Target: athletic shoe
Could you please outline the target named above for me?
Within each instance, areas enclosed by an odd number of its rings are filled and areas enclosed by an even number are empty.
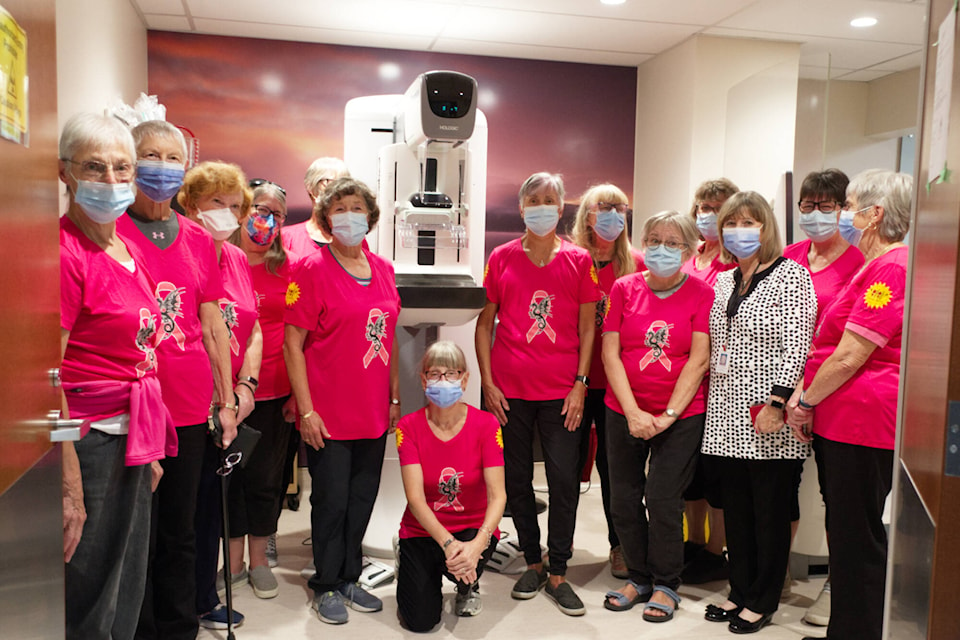
[[[802,619],[805,623],[816,626],[829,626],[831,611],[831,582],[827,580],[818,596],[814,602],[807,610]]]
[[[546,595],[553,600],[564,614],[571,616],[581,616],[585,614],[585,608],[582,601],[575,593],[567,582],[561,582],[554,588],[551,583],[547,582],[545,589]]]
[[[474,584],[466,593],[457,592],[454,607],[455,614],[460,617],[472,617],[478,615],[482,609],[482,601],[478,592],[478,585]]]
[[[246,565],[244,564],[240,572],[236,574],[231,574],[231,583],[233,588],[243,586],[249,582],[249,576]],[[225,593],[225,580],[224,576],[227,570],[225,567],[217,574],[216,585],[217,594]]]
[[[267,558],[269,567],[274,568],[278,566],[278,554],[276,544],[276,533],[269,535],[267,542],[266,552],[265,554]]]
[[[383,605],[381,599],[371,594],[363,589],[359,582],[353,583],[344,582],[338,587],[338,591],[347,605],[354,610],[362,612],[374,612],[382,610]]]
[[[343,624],[348,622],[349,616],[340,593],[335,591],[330,591],[316,595],[314,599],[313,606],[318,616],[321,621],[330,624]]]
[[[214,609],[198,617],[199,625],[204,628],[209,629],[228,629],[227,607],[222,603],[217,605]],[[244,622],[244,615],[233,609],[232,616],[232,627],[238,627]]]
[[[257,597],[263,599],[268,599],[276,597],[279,592],[279,588],[278,583],[269,566],[259,566],[252,568],[249,572],[249,580]]]

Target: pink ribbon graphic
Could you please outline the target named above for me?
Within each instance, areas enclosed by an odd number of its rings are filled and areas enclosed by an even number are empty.
[[[184,287],[179,288],[166,280],[157,284],[155,295],[159,305],[162,333],[160,340],[164,340],[172,335],[181,351],[185,349],[185,335],[177,323],[177,318],[183,317],[181,296],[185,291]]]
[[[234,330],[239,325],[238,317],[236,311],[236,302],[228,300],[227,298],[222,298],[218,301],[220,308],[222,317],[227,327],[230,340],[230,345],[231,351],[235,356],[240,354],[240,346]]]
[[[149,309],[141,308],[139,311],[139,328],[137,332],[135,341],[137,348],[144,353],[144,360],[136,365],[137,377],[143,377],[148,371],[156,370],[157,366],[157,360],[154,348],[156,341],[156,319],[153,313]]]
[[[386,336],[386,321],[389,315],[376,308],[369,311],[366,327],[365,339],[371,343],[363,359],[364,368],[367,368],[372,361],[377,357],[381,359],[385,365],[389,365],[389,353],[384,347],[383,341]]]
[[[652,323],[647,331],[644,344],[652,349],[640,360],[640,369],[644,370],[647,366],[656,361],[660,362],[668,372],[671,371],[672,363],[665,353],[664,348],[669,345],[669,331],[673,326],[659,320]]]
[[[438,484],[438,489],[443,499],[435,501],[433,508],[436,511],[447,508],[451,508],[455,511],[459,512],[464,511],[465,508],[458,498],[461,491],[460,480],[463,474],[450,467],[445,467],[441,472]]]
[[[529,344],[538,334],[544,333],[552,342],[556,343],[556,333],[553,328],[549,325],[548,320],[552,315],[552,305],[553,297],[542,290],[536,290],[532,297],[529,308],[528,315],[534,322],[526,334],[526,338]]]

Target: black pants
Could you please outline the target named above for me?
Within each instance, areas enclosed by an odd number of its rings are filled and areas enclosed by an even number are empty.
[[[541,563],[540,546],[540,533],[533,487],[533,446],[534,428],[538,431],[544,455],[549,497],[548,530],[548,547],[551,574],[565,576],[567,563],[571,556],[579,493],[579,470],[577,466],[581,436],[578,431],[569,432],[563,425],[564,417],[560,413],[564,400],[533,401],[511,398],[507,400],[511,408],[507,415],[508,422],[503,428],[505,468],[505,482],[508,502],[526,564]]]
[[[607,441],[611,483],[613,520],[619,535],[630,578],[640,585],[663,585],[675,590],[680,586],[680,574],[683,568],[683,493],[695,473],[704,427],[705,413],[676,421],[669,429],[648,440],[633,437],[629,432],[625,416],[607,408]],[[645,471],[649,457],[649,474]]]
[[[606,407],[604,401],[606,389],[588,389],[585,400],[584,411],[579,431],[581,435],[581,443],[580,456],[577,467],[582,471],[586,464],[589,453],[591,429],[591,422],[594,426],[597,437],[597,447],[595,459],[595,465],[600,479],[602,504],[607,525],[608,541],[611,549],[620,545],[611,515],[610,496],[610,480],[608,466],[606,424]]]
[[[877,640],[881,639],[887,556],[887,534],[881,519],[886,497],[892,488],[893,451],[837,442],[817,436],[814,441],[818,464],[822,467],[823,490],[829,514],[830,548],[831,614],[827,637],[838,640]]]
[[[161,461],[164,472],[154,496],[154,517],[152,522],[151,541],[152,556],[149,565],[146,591],[137,630],[137,638],[173,640],[195,640],[199,628],[195,606],[196,586],[195,577],[196,543],[194,523],[202,464],[209,437],[206,424],[176,428],[179,440],[178,455]]]
[[[767,614],[777,610],[789,558],[791,526],[790,515],[796,460],[788,459],[756,460],[716,457],[722,477],[722,495],[728,552],[731,590],[729,597],[731,601],[756,613]]]
[[[318,594],[334,590],[343,582],[357,582],[362,570],[362,542],[378,492],[386,440],[385,434],[376,439],[340,440],[325,440],[325,446],[318,450],[307,447],[309,468],[312,479],[311,512],[312,544],[316,573],[307,584]]]
[[[221,466],[221,451],[215,444],[212,438],[208,437],[204,455],[194,520],[196,535],[196,560],[195,564],[196,582],[196,614],[201,615],[214,609],[220,602],[216,589],[216,577],[221,553],[222,519],[222,477],[216,473]],[[234,468],[226,477],[228,485],[233,481],[233,476],[240,466]]]
[[[409,630],[416,632],[428,632],[439,623],[442,611],[442,576],[446,577],[457,585],[457,591],[463,595],[473,586],[456,580],[447,570],[444,550],[431,537],[402,538],[399,543],[399,554],[397,590],[398,615]],[[498,542],[496,537],[492,536],[478,563],[477,574],[478,581]],[[475,539],[479,529],[473,528],[454,533],[456,539],[466,542]]]

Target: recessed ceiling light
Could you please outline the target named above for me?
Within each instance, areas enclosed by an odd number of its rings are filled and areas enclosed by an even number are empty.
[[[873,17],[862,17],[851,20],[850,25],[854,27],[861,28],[871,27],[877,24],[877,19]]]
[[[623,4],[627,1],[625,0],[601,0],[601,3],[607,5],[618,5]]]

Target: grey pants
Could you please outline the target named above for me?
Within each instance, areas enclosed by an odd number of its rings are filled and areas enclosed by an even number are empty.
[[[75,445],[80,463],[87,518],[76,553],[65,568],[66,638],[78,638],[123,640],[134,637],[145,589],[151,514],[150,465],[125,466],[126,436],[115,436],[92,430]]]
[[[611,488],[611,513],[631,579],[639,585],[662,585],[675,590],[679,585],[683,562],[683,494],[694,475],[705,422],[705,413],[679,420],[663,432],[648,440],[633,437],[629,432],[625,416],[607,408],[606,420],[608,465]],[[649,473],[645,472],[649,457]]]

